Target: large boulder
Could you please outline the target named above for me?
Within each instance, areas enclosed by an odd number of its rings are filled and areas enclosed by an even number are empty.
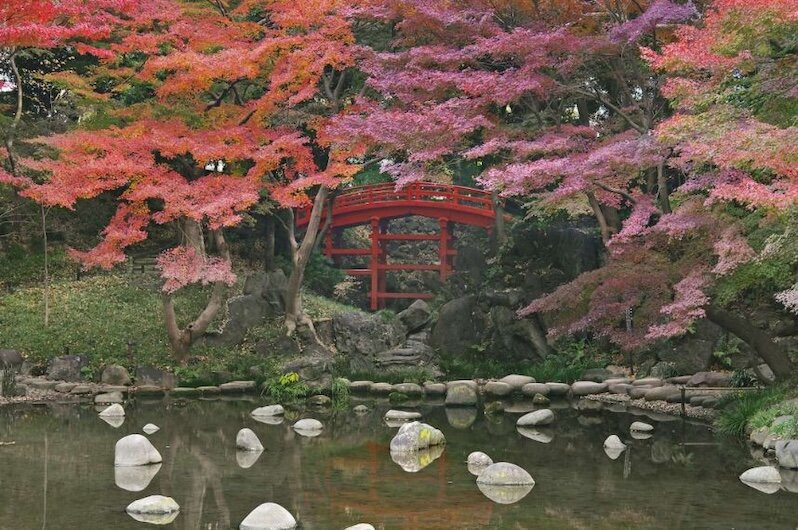
[[[227,300],[227,317],[224,327],[219,334],[209,335],[204,339],[207,345],[214,346],[233,346],[241,342],[249,329],[259,324],[268,316],[274,315],[266,301],[257,294],[233,296]]]
[[[775,447],[776,457],[780,467],[792,469],[798,469],[798,440],[782,440],[775,442]]]
[[[549,409],[542,409],[528,413],[518,419],[516,425],[520,427],[547,425],[551,424],[554,420],[554,413]]]
[[[717,341],[723,335],[723,331],[716,325],[706,320],[699,320],[696,325],[695,332],[678,339],[664,342],[654,350],[659,360],[669,363],[676,375],[693,374],[697,372],[704,371],[710,366]]]
[[[686,386],[697,387],[728,387],[731,383],[731,375],[726,373],[718,372],[698,372],[691,377]]]
[[[401,426],[398,432],[393,438],[390,443],[390,452],[409,452],[422,450],[434,446],[445,444],[445,437],[441,431],[427,424],[416,421]]]
[[[127,369],[121,365],[113,364],[106,367],[103,371],[101,377],[101,382],[104,384],[111,385],[126,386],[131,384],[131,378]]]
[[[239,526],[239,530],[291,530],[296,528],[297,523],[294,517],[284,508],[278,504],[269,502],[261,504],[246,516]]]
[[[418,330],[425,326],[430,320],[432,312],[428,304],[422,300],[416,300],[406,309],[398,313],[396,317],[404,326],[408,332],[413,332]]]
[[[490,381],[485,384],[483,389],[486,394],[492,396],[496,396],[500,397],[507,396],[513,393],[514,387],[504,382],[500,381]]]
[[[174,374],[159,368],[151,366],[138,366],[136,369],[136,386],[153,386],[165,389],[171,389],[177,386]]]
[[[17,369],[21,366],[24,361],[21,355],[17,350],[9,349],[0,349],[0,370],[9,368],[13,369]]]
[[[88,359],[86,356],[74,355],[65,355],[52,359],[47,369],[47,378],[54,380],[59,380],[71,382],[77,382],[82,380],[82,369],[88,365]]]
[[[401,345],[405,342],[406,336],[404,325],[397,319],[386,321],[379,315],[356,312],[337,314],[333,319],[332,324],[336,347],[340,354],[344,355],[349,361],[349,369],[354,372],[375,371],[377,367],[377,356],[381,353]]]
[[[479,400],[475,389],[466,384],[459,384],[448,387],[445,400],[445,404],[449,406],[475,406]]]
[[[472,346],[478,342],[479,330],[484,329],[486,322],[485,316],[477,310],[477,297],[470,295],[449,301],[440,308],[438,318],[432,332],[432,346],[438,350],[453,356],[461,355],[469,351]],[[475,321],[481,321],[481,325],[477,325]]]
[[[247,277],[243,291],[243,295],[260,297],[266,303],[266,308],[265,312],[266,316],[272,316],[284,313],[288,286],[288,280],[282,270],[278,269],[277,270],[268,272],[257,272]]]
[[[534,486],[535,482],[529,473],[525,470],[517,465],[505,462],[498,462],[489,466],[484,470],[480,474],[477,479],[477,484],[500,485],[517,485]]]
[[[147,438],[138,434],[134,434],[123,437],[115,445],[114,466],[137,466],[161,463],[162,459],[161,455]]]

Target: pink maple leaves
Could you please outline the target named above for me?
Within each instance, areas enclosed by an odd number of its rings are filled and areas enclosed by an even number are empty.
[[[157,262],[165,282],[162,288],[165,293],[173,293],[190,284],[200,284],[205,285],[219,283],[234,285],[236,277],[231,268],[231,263],[223,258],[203,255],[198,252],[192,247],[177,247],[167,250],[157,257]]]

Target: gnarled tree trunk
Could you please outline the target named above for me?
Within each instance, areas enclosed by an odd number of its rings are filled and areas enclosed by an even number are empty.
[[[286,300],[285,324],[289,336],[293,335],[299,325],[308,325],[312,330],[312,321],[304,314],[301,297],[301,289],[305,270],[316,244],[316,239],[319,233],[323,210],[329,193],[329,188],[321,185],[314,200],[308,225],[301,244],[296,241],[293,213],[289,216],[288,230],[289,242],[291,249],[293,268],[288,281]]]
[[[162,299],[165,316],[168,337],[173,354],[178,361],[185,361],[192,345],[203,336],[210,324],[224,305],[228,286],[222,282],[216,282],[213,287],[211,296],[206,306],[199,316],[185,327],[181,329],[177,321],[172,294],[164,293]],[[187,243],[196,248],[199,242],[203,240],[201,227],[197,222],[187,221],[184,227]],[[232,259],[221,229],[210,231],[220,256],[229,263]]]
[[[716,306],[709,305],[705,310],[709,320],[732,333],[752,347],[757,354],[765,361],[779,380],[789,379],[793,372],[793,366],[785,348],[781,345],[775,342],[769,334],[753,325],[748,320]]]

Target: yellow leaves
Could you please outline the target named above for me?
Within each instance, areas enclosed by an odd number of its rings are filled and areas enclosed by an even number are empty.
[[[66,89],[78,96],[86,99],[98,101],[107,101],[109,98],[109,94],[101,94],[95,91],[95,89],[89,82],[89,77],[79,75],[73,71],[61,71],[46,74],[42,76],[43,80],[51,83],[59,88]]]

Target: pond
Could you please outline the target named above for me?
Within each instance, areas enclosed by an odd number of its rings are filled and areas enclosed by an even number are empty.
[[[294,514],[303,529],[338,530],[362,521],[384,529],[461,529],[794,528],[798,519],[798,498],[785,490],[769,495],[746,486],[736,477],[753,463],[748,447],[730,442],[720,443],[706,426],[663,416],[650,417],[605,409],[579,412],[569,401],[553,402],[557,421],[544,431],[519,433],[514,425],[518,414],[486,416],[474,409],[449,409],[429,403],[421,406],[425,421],[443,431],[448,441],[442,453],[425,455],[421,462],[394,462],[387,447],[396,429],[385,425],[381,416],[390,408],[386,401],[364,401],[374,408],[365,416],[347,410],[288,412],[285,422],[275,425],[256,422],[248,413],[262,402],[254,399],[131,401],[123,424],[116,428],[99,419],[93,406],[66,403],[0,408],[0,442],[16,442],[0,447],[0,529],[127,529],[151,527],[132,519],[124,510],[131,501],[156,493],[174,497],[181,507],[179,517],[163,528],[216,530],[235,528],[252,509],[264,502],[277,502]],[[494,503],[479,490],[465,463],[468,454],[479,449],[498,461],[514,462],[530,472],[537,484],[528,494],[513,504]],[[142,425],[152,422],[161,429],[149,437],[164,457],[162,466],[145,477],[126,477],[113,467],[114,443],[124,435],[141,432]],[[242,426],[255,430],[266,449],[259,457],[235,452],[235,435]],[[326,426],[320,437],[308,438],[294,434],[290,424],[300,416],[321,419]],[[630,445],[616,460],[604,453],[603,440],[614,433]],[[654,424],[654,436],[645,440],[631,439],[628,426],[636,419]]]

